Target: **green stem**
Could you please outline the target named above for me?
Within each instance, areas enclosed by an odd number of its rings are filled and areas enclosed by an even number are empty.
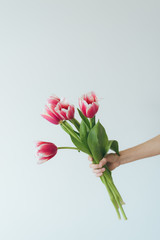
[[[80,150],[78,148],[72,147],[58,147],[58,149],[69,149]]]
[[[70,120],[69,120],[76,128],[79,132],[80,129],[80,123],[74,118]]]
[[[122,206],[117,195],[116,194],[113,188],[113,184],[109,183],[110,188],[111,188],[117,203],[118,203],[120,209],[123,216],[126,221],[127,219],[127,218],[124,211]]]
[[[104,175],[100,176],[101,181],[103,182],[106,187],[109,194],[111,200],[115,208],[119,219],[121,219],[121,218],[118,208],[119,205],[115,196],[113,189],[112,189],[110,184],[112,184],[112,179],[109,169],[107,172],[107,168],[106,171],[102,174]],[[91,156],[93,160],[93,163],[95,164],[99,163],[93,158],[92,154]]]
[[[95,116],[92,118],[90,118],[90,128],[92,129],[94,127],[95,123]]]
[[[120,201],[120,202],[122,205],[125,204],[122,198],[115,185],[112,179],[112,186]]]
[[[121,217],[118,209],[118,205],[116,201],[115,197],[112,191],[112,190],[107,182],[107,181],[103,175],[102,174],[101,179],[102,181],[106,187],[109,194],[111,200],[113,204],[113,206],[114,206],[117,213],[119,219],[121,219]]]
[[[71,124],[69,124],[65,121],[64,120],[61,124],[61,126],[67,133],[71,135],[75,138],[76,138],[76,140],[80,141],[79,137],[77,135],[74,131],[72,127],[69,125]]]

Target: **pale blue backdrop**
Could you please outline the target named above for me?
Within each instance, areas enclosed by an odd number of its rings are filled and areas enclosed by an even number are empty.
[[[160,130],[160,97],[159,93],[160,85],[160,30],[160,2],[155,0],[117,1],[93,0],[77,1],[73,0],[63,1],[48,0],[6,1],[1,0],[0,6],[0,27],[1,31],[0,44],[0,105],[1,112],[0,137],[1,155],[0,178],[0,238],[4,240],[50,240],[54,239],[59,240],[69,239],[73,240],[90,239],[95,240],[100,239],[147,240],[160,238],[159,228],[160,216],[160,156],[145,159],[122,166],[113,171],[113,177],[116,185],[126,202],[125,211],[128,217],[127,221],[119,221],[105,188],[100,179],[96,178],[89,167],[89,162],[85,154],[67,150],[59,152],[55,158],[42,165],[37,165],[34,145],[36,140],[52,141],[59,146],[68,145],[72,146],[70,139],[59,126],[55,126],[43,119],[40,115],[43,111],[47,99],[53,92],[59,96],[64,96],[78,108],[78,97],[87,92],[93,90],[101,100],[97,116],[105,127],[109,138],[119,140],[120,150],[137,145],[159,134]]]

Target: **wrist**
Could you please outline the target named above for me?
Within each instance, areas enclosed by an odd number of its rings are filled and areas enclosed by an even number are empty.
[[[119,160],[119,165],[122,165],[126,163],[134,161],[134,156],[135,158],[134,153],[132,156],[132,151],[131,151],[127,149],[119,152],[120,153]]]

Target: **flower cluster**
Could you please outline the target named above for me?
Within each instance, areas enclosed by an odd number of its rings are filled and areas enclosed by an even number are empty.
[[[68,103],[68,102],[65,98],[61,99],[58,96],[54,95],[48,98],[47,103],[45,107],[45,113],[41,114],[42,117],[47,120],[53,124],[57,125],[62,123],[63,121],[70,120],[76,119],[74,119],[75,109],[74,105]],[[85,116],[89,118],[93,118],[97,112],[99,107],[98,100],[95,93],[93,91],[83,95],[79,100],[79,105],[80,109],[84,115]],[[39,159],[38,163],[43,163],[47,161],[56,155],[58,149],[56,145],[52,143],[39,141],[37,144],[37,155]]]
[[[96,95],[93,91],[88,93],[81,96],[78,101],[80,110],[77,108],[79,115],[81,119],[80,123],[75,117],[75,109],[74,105],[70,104],[65,98],[61,99],[55,95],[48,97],[47,103],[45,107],[45,112],[41,116],[50,122],[55,125],[60,125],[63,130],[70,136],[71,140],[75,147],[57,147],[54,143],[42,141],[37,142],[37,155],[39,160],[38,163],[43,163],[49,160],[54,157],[57,153],[59,149],[73,149],[84,152],[92,157],[94,164],[98,164],[101,159],[105,156],[110,149],[114,151],[119,156],[119,151],[118,142],[115,140],[109,140],[105,130],[98,119],[96,123],[96,115],[98,111],[99,107],[99,102]],[[124,203],[122,198],[114,184],[111,173],[106,164],[105,166],[105,170],[100,178],[107,189],[118,216],[120,218],[119,208],[125,220],[127,219],[122,206]]]

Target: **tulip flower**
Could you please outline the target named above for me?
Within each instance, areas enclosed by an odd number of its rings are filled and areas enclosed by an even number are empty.
[[[45,107],[45,113],[43,114],[41,114],[41,116],[50,122],[57,125],[58,124],[59,124],[66,120],[70,120],[74,118],[74,114],[75,110],[74,106],[70,104],[64,99],[60,100],[58,97],[54,96],[49,98],[46,106]]]
[[[55,95],[51,96],[48,98],[48,104],[51,104],[53,106],[51,107],[56,107],[57,103],[61,102],[60,101],[60,98]]]
[[[85,117],[86,116],[88,118],[93,118],[97,112],[99,108],[98,100],[94,92],[90,92],[86,94],[85,94],[80,98],[79,99],[79,105],[81,110]]]
[[[36,145],[37,149],[37,155],[39,160],[38,163],[40,164],[45,162],[54,157],[57,153],[58,149],[71,149],[80,151],[79,150],[79,149],[75,147],[57,147],[54,143],[41,141],[38,141]]]
[[[40,141],[39,142],[38,141],[36,145],[37,147],[37,155],[39,159],[39,162],[37,163],[43,163],[47,161],[56,155],[58,149],[56,145],[50,142],[46,142]]]

